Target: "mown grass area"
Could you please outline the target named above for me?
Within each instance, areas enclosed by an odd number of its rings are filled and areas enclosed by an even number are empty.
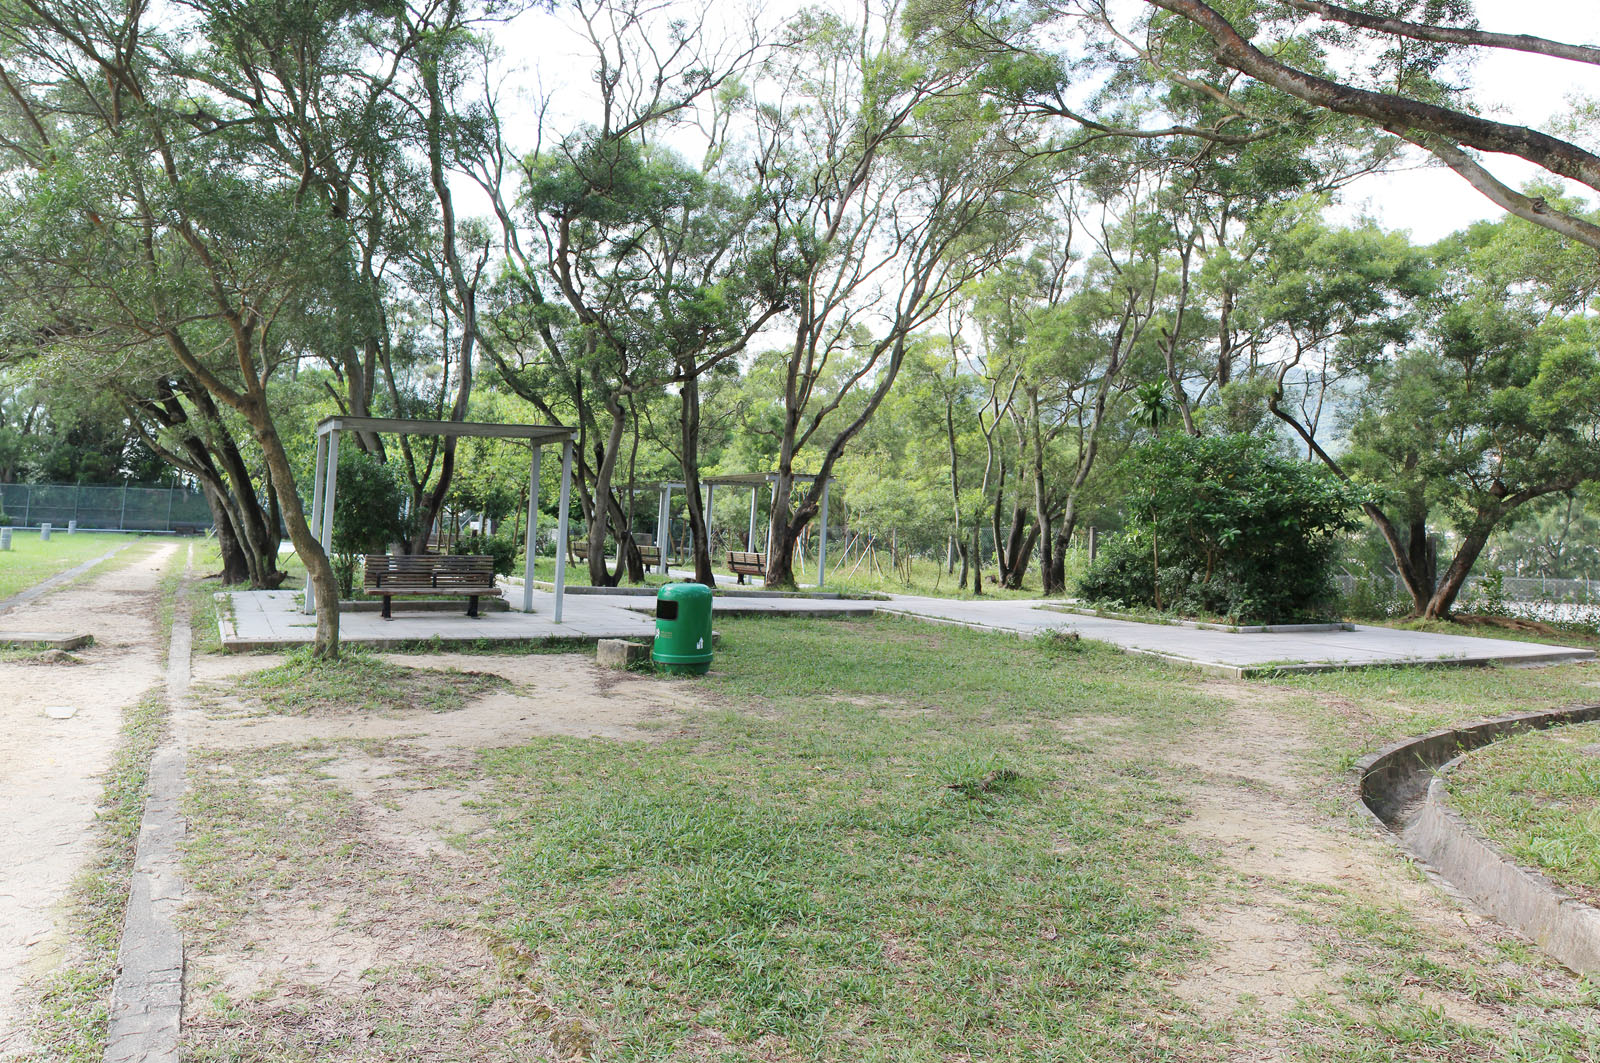
[[[504,678],[490,673],[452,669],[417,668],[396,664],[357,647],[347,646],[337,660],[318,660],[307,648],[287,654],[283,663],[230,680],[226,692],[265,713],[288,715],[318,715],[356,713],[390,714],[420,708],[435,712],[455,711],[477,696],[510,686]]]
[[[766,1058],[881,1060],[1048,1057],[1171,1058],[1158,1045],[1173,1035],[1190,1044],[1205,1035],[1174,1009],[1160,974],[1195,957],[1196,942],[1177,914],[1210,869],[1169,831],[1186,813],[1157,760],[1099,756],[1100,729],[1190,731],[1216,716],[1221,705],[1162,666],[1095,646],[1031,643],[905,621],[830,622],[726,621],[717,666],[705,686],[727,705],[652,743],[607,743],[553,738],[485,756],[501,792],[499,853],[520,918],[510,933],[544,961],[557,1010],[587,1016],[615,1059]]]
[[[1531,668],[1497,666],[1462,668],[1387,667],[1279,676],[1262,683],[1284,693],[1282,708],[1304,715],[1319,738],[1319,768],[1332,783],[1342,783],[1345,772],[1363,755],[1399,739],[1449,725],[1528,710],[1600,702],[1600,662],[1584,661]]]
[[[37,530],[13,530],[12,550],[0,553],[0,600],[9,597],[70,568],[104,554],[118,546],[154,542],[128,534],[80,532],[69,536],[63,528],[54,531],[49,542],[42,542]],[[128,557],[125,551],[117,560]]]
[[[1600,903],[1600,724],[1583,724],[1521,734],[1501,740],[1466,756],[1447,776],[1450,805],[1522,864],[1535,868],[1591,903]]]

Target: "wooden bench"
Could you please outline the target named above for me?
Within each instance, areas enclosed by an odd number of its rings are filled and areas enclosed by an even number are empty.
[[[737,583],[744,584],[746,575],[764,577],[766,566],[766,556],[764,552],[748,552],[728,551],[728,568],[738,576]]]
[[[659,546],[637,545],[645,569],[652,569],[659,566],[661,558]],[[577,561],[587,561],[588,555],[588,545],[586,541],[571,541],[572,553]]]
[[[364,593],[383,597],[382,617],[391,620],[391,599],[397,596],[420,597],[462,596],[468,598],[467,616],[477,618],[479,597],[498,597],[503,593],[495,584],[494,557],[485,555],[379,555],[365,555],[363,585]]]

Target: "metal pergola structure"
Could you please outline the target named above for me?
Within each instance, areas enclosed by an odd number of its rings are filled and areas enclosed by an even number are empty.
[[[546,443],[560,442],[562,450],[556,553],[554,622],[561,623],[564,595],[567,530],[570,503],[573,429],[555,425],[500,424],[347,416],[328,416],[316,426],[316,463],[313,500],[311,509],[312,529],[325,552],[330,548],[334,519],[340,433],[347,431],[431,436],[517,439],[529,441],[531,454],[522,612],[532,612],[532,602],[542,449]],[[315,612],[314,597],[307,588],[303,610],[308,614]]]
[[[778,473],[746,473],[703,477],[702,482],[707,486],[706,514],[712,513],[711,505],[715,486],[750,487],[751,496],[746,550],[755,551],[759,488],[768,484],[775,503]],[[830,478],[824,481],[820,505],[819,520],[821,531],[819,537],[816,587],[820,590],[825,582],[829,495],[832,482]],[[791,484],[815,482],[818,478],[815,474],[791,474]],[[771,541],[770,520],[764,552],[770,553]],[[662,496],[664,505],[667,495],[665,490]]]

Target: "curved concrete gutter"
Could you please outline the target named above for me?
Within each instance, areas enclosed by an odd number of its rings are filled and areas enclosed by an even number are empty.
[[[1448,807],[1442,776],[1466,753],[1509,734],[1600,719],[1600,705],[1586,705],[1510,716],[1431,733],[1390,745],[1358,763],[1360,797],[1366,809],[1410,851],[1484,911],[1533,940],[1558,960],[1578,973],[1600,973],[1600,913],[1538,874],[1516,864]]]

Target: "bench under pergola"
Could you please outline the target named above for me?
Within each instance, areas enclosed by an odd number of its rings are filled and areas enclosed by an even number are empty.
[[[560,442],[562,455],[556,552],[554,622],[561,623],[564,595],[567,530],[570,503],[573,429],[557,425],[499,424],[336,415],[324,419],[316,426],[316,462],[311,526],[325,552],[330,548],[334,523],[340,434],[347,431],[422,436],[494,438],[526,440],[531,448],[529,492],[522,611],[532,613],[536,534],[538,521],[542,446]],[[305,594],[304,613],[314,613],[314,594]]]
[[[746,551],[755,552],[759,492],[762,485],[769,485],[774,500],[779,477],[776,472],[731,474],[703,477],[701,482],[707,487],[706,514],[712,513],[711,505],[715,486],[726,486],[738,488],[748,487],[751,493]],[[826,554],[830,479],[824,482],[818,518],[821,530],[819,537],[816,587],[820,589],[824,585],[826,570]],[[817,475],[795,473],[790,476],[791,484],[815,482]],[[763,553],[770,555],[771,530],[770,521]],[[662,506],[666,506],[671,493],[662,491]]]

